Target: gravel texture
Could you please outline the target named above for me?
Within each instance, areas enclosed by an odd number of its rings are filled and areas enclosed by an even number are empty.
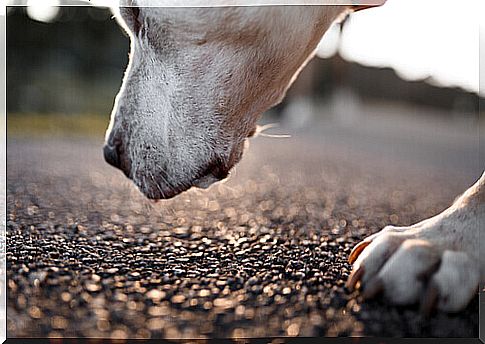
[[[206,191],[192,190],[172,200],[155,203],[145,200],[125,177],[102,160],[101,143],[88,139],[9,139],[8,146],[7,243],[8,311],[7,329],[9,337],[41,336],[135,338],[183,338],[293,336],[371,336],[478,337],[478,296],[462,313],[451,315],[438,313],[425,320],[415,307],[390,307],[380,300],[362,302],[357,291],[349,295],[343,286],[352,267],[346,262],[350,250],[358,241],[388,224],[407,225],[442,211],[473,179],[430,167],[417,168],[398,158],[334,147],[328,142],[325,148],[316,140],[295,137],[291,139],[254,138],[248,152],[229,180]]]

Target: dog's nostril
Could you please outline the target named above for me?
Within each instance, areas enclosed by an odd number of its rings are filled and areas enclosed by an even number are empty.
[[[120,159],[117,150],[116,146],[112,146],[108,144],[106,144],[103,149],[104,157],[107,163],[117,168],[120,168]]]

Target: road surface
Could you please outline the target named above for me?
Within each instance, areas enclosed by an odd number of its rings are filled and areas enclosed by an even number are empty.
[[[157,338],[255,337],[270,336],[427,336],[478,337],[478,295],[466,310],[456,315],[435,314],[429,319],[422,318],[416,307],[391,307],[381,300],[363,302],[357,293],[348,294],[343,287],[351,268],[347,262],[348,253],[359,240],[389,224],[408,225],[441,211],[480,175],[479,162],[472,160],[478,148],[464,136],[462,145],[450,138],[431,142],[389,137],[390,128],[383,137],[357,128],[331,125],[319,135],[297,132],[292,139],[256,138],[228,181],[204,191],[192,190],[172,200],[155,203],[147,201],[121,173],[107,165],[102,158],[101,142],[90,138],[10,138],[8,144],[7,246],[8,306],[8,337],[42,336],[67,337]]]

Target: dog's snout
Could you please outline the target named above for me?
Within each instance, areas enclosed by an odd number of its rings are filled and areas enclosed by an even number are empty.
[[[103,149],[104,157],[107,163],[117,168],[121,168],[121,164],[119,154],[116,146],[113,146],[109,144],[106,144]]]
[[[214,183],[224,179],[228,176],[229,170],[219,163],[215,162],[217,163],[210,164],[208,167],[200,177],[194,181],[193,185],[199,188],[206,188]]]

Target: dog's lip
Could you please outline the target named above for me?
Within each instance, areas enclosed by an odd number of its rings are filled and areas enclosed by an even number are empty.
[[[207,189],[209,187],[213,184],[221,180],[221,179],[218,178],[211,174],[207,174],[209,175],[206,175],[197,179],[193,182],[193,186],[197,188],[203,189]]]
[[[161,200],[167,200],[172,198],[176,196],[184,191],[186,191],[186,189],[184,190],[168,190],[163,192],[163,194],[159,191],[155,192],[149,191],[145,192],[144,190],[141,190],[142,192],[151,202],[156,203]]]
[[[193,187],[201,189],[206,189],[215,183],[224,179],[227,175],[227,173],[223,174],[224,177],[217,175],[217,176],[212,173],[208,173],[199,177],[195,179],[189,184],[183,187],[175,189],[171,188],[164,189],[163,191],[157,188],[153,188],[145,189],[140,188],[140,190],[151,202],[156,203],[160,200],[167,200],[173,198],[178,195],[188,190]]]
[[[251,129],[247,135],[247,138],[251,138],[252,137],[256,134],[257,130],[257,126],[255,125],[253,129]]]
[[[206,189],[215,183],[227,178],[233,165],[239,160],[241,154],[231,154],[230,159],[226,160],[221,158],[217,158],[213,160],[204,168],[200,170],[200,172],[195,175],[190,182],[183,183],[180,187],[176,188],[171,187],[165,183],[157,185],[144,185],[144,187],[139,187],[140,191],[150,200],[155,203],[158,200],[163,200],[170,199],[188,190],[193,187],[201,189]]]
[[[158,189],[155,193],[151,190],[145,191],[146,190],[141,190],[144,195],[146,196],[149,201],[153,203],[157,203],[161,200],[167,200],[171,199],[180,194],[192,188],[193,187],[201,189],[207,189],[213,184],[221,180],[212,175],[208,175],[197,179],[192,182],[191,185],[185,188],[164,190],[163,193]]]

